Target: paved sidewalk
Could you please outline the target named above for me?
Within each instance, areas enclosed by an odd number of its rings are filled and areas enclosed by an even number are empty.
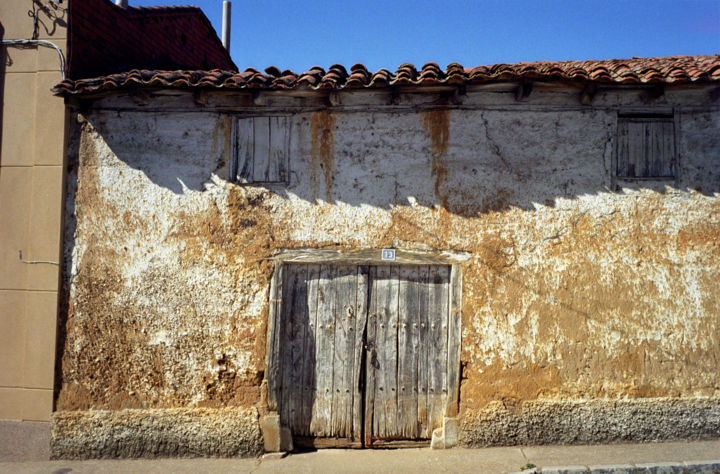
[[[715,441],[583,446],[552,446],[467,449],[457,448],[445,451],[426,449],[380,450],[322,450],[314,452],[291,454],[283,458],[271,455],[258,459],[169,459],[0,462],[0,472],[37,473],[79,473],[102,472],[132,473],[175,472],[183,473],[210,472],[242,472],[263,473],[286,472],[471,472],[487,474],[517,472],[530,462],[538,467],[537,472],[560,473],[549,468],[560,466],[604,466],[629,467],[649,463],[655,464],[634,472],[682,473],[683,462],[703,461],[706,469],[693,471],[711,473],[716,469],[720,474],[720,439]],[[633,470],[599,471],[594,472],[633,472]],[[711,468],[708,461],[714,461],[717,467]]]

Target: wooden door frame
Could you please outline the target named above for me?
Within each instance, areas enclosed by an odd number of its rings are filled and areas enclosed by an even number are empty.
[[[465,252],[395,250],[395,260],[382,260],[382,249],[366,249],[349,251],[321,249],[285,249],[277,252],[270,260],[274,261],[274,269],[269,291],[269,313],[266,352],[266,367],[264,381],[267,388],[267,411],[278,413],[280,357],[280,339],[279,320],[282,309],[282,291],[284,268],[288,264],[382,265],[447,265],[451,266],[449,293],[447,378],[448,382],[448,394],[443,415],[448,418],[457,416],[459,409],[462,291],[462,273],[461,264],[470,258],[470,254]]]

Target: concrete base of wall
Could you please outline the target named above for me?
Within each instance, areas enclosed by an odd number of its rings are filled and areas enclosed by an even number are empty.
[[[249,457],[259,455],[262,451],[262,439],[259,428],[258,415],[256,408],[227,408],[215,409],[193,408],[175,408],[171,409],[153,409],[69,411],[53,413],[52,426],[51,457],[57,459],[119,458],[139,457]]]
[[[39,422],[0,420],[0,462],[41,461],[49,460],[50,454],[51,423],[46,422]]]
[[[533,401],[514,406],[507,406],[501,402],[490,403],[485,409],[476,411],[467,410],[462,418],[460,444],[469,447],[508,445],[583,444],[623,442],[648,442],[670,440],[692,440],[720,438],[720,398],[696,398],[653,398],[625,400]]]
[[[475,411],[466,410],[460,421],[459,445],[470,447],[509,445],[584,444],[711,439],[720,438],[720,398],[690,399],[655,398],[626,400],[532,401],[509,407],[501,402],[493,402],[484,409]],[[264,449],[257,410],[253,408],[191,409],[174,407],[173,409],[64,411],[53,414],[50,456],[54,459],[121,458],[133,457],[247,457],[259,455]],[[27,423],[7,422],[22,425]]]

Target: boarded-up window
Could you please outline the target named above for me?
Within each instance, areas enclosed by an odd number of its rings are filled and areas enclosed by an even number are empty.
[[[621,178],[675,178],[675,150],[674,123],[672,115],[650,115],[631,114],[618,116],[618,123],[617,176]]]
[[[290,119],[285,116],[272,116],[270,117],[253,117],[236,119],[234,123],[234,164],[232,172],[235,181],[242,183],[262,183],[287,182],[288,176],[288,162],[290,134]]]

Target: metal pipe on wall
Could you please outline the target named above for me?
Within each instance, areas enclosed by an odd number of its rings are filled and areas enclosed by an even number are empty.
[[[222,44],[229,53],[230,47],[231,18],[231,2],[228,0],[224,0],[223,3],[222,33]]]

